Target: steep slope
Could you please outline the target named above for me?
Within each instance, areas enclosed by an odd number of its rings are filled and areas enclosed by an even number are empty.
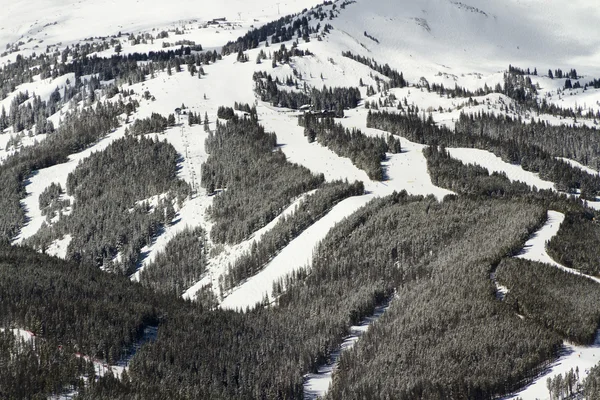
[[[358,1],[348,7],[332,25],[350,40],[356,40],[365,47],[369,56],[389,62],[402,70],[410,71],[413,80],[439,72],[457,76],[470,72],[491,73],[504,69],[508,64],[517,62],[526,67],[537,65],[540,72],[552,67],[573,65],[598,73],[597,61],[600,56],[597,21],[600,16],[600,12],[591,2],[583,0],[570,3],[568,9],[557,3],[538,0],[497,2],[486,0],[455,1],[449,0],[427,0],[416,2]],[[365,32],[379,42],[364,36]],[[341,43],[344,37],[335,37]]]

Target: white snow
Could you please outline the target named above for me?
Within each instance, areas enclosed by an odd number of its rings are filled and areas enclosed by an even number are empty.
[[[66,259],[68,245],[71,243],[72,237],[69,233],[60,239],[54,240],[50,246],[46,250],[46,254],[64,259]]]

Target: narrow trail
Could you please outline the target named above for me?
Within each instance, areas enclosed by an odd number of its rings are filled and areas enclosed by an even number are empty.
[[[520,398],[524,400],[546,400],[550,399],[546,384],[547,378],[566,373],[572,369],[578,368],[581,381],[588,373],[589,369],[600,362],[600,328],[593,344],[588,346],[575,345],[565,341],[562,349],[557,360],[549,366],[546,372],[538,377],[529,385],[519,392],[504,398],[506,400]],[[557,234],[566,216],[559,212],[550,210],[545,224],[528,239],[522,251],[517,257],[550,265],[570,273],[585,277],[599,283],[600,279],[585,274],[557,263],[548,254],[546,250],[546,243]]]
[[[338,349],[332,353],[328,363],[319,367],[317,373],[310,373],[305,375],[304,388],[304,400],[314,400],[324,397],[327,393],[333,380],[333,374],[337,368],[341,355],[346,351],[354,346],[365,332],[384,315],[389,308],[392,299],[375,308],[374,314],[362,320],[360,324],[350,327],[350,334],[344,340]]]

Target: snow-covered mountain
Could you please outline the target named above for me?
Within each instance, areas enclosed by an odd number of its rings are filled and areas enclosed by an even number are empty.
[[[187,21],[209,21],[216,18],[224,18],[256,24],[267,22],[280,16],[300,12],[303,8],[312,7],[320,2],[313,0],[287,0],[283,1],[265,0],[250,2],[241,0],[209,1],[178,0],[169,2],[157,1],[142,1],[136,0],[116,1],[84,0],[80,1],[60,0],[27,1],[10,2],[3,5],[3,11],[0,17],[0,48],[4,49],[8,43],[29,42],[24,48],[31,48],[37,45],[43,49],[46,45],[61,42],[65,44],[91,37],[113,35],[120,31],[129,33],[158,28]]]
[[[30,171],[18,196],[24,216],[17,234],[9,238],[15,244],[24,244],[61,258],[72,259],[80,230],[65,222],[80,202],[76,189],[58,194],[56,215],[49,217],[42,201],[55,184],[64,189],[77,186],[74,174],[87,162],[128,137],[136,122],[184,110],[182,117],[161,131],[139,135],[166,143],[178,153],[176,178],[189,185],[190,191],[180,198],[171,187],[128,205],[130,214],[163,212],[166,220],[152,226],[144,244],[132,250],[130,241],[119,238],[118,252],[108,251],[95,262],[104,269],[130,262],[137,267],[129,276],[135,282],[184,234],[199,228],[205,230],[203,272],[176,295],[201,302],[208,295],[220,309],[241,310],[261,302],[275,304],[288,287],[282,283],[292,275],[309,274],[320,245],[329,234],[371,202],[402,191],[434,201],[463,196],[464,187],[444,185],[443,176],[431,172],[430,141],[402,136],[400,153],[388,148],[381,166],[385,178],[375,179],[349,155],[343,155],[322,140],[310,141],[299,121],[310,104],[291,110],[271,101],[263,101],[255,89],[260,81],[277,80],[276,91],[307,96],[323,88],[356,88],[361,100],[334,119],[344,128],[360,130],[367,139],[390,141],[399,136],[370,125],[366,118],[374,109],[402,115],[414,114],[421,123],[454,132],[462,116],[485,113],[512,118],[521,129],[534,121],[544,127],[579,129],[586,140],[592,137],[600,110],[600,90],[591,82],[600,76],[600,9],[590,0],[575,0],[568,4],[543,0],[367,0],[324,2],[313,0],[277,0],[169,1],[34,0],[8,3],[0,15],[0,69],[20,60],[46,53],[49,58],[30,68],[50,68],[12,86],[0,104],[11,116],[36,103],[64,96],[79,83],[79,94],[62,101],[47,119],[57,128],[66,123],[67,114],[95,108],[99,102],[137,104],[114,118],[119,122],[108,133],[69,153],[64,161]],[[258,270],[228,286],[232,267],[296,214],[321,187],[303,191],[285,199],[277,214],[235,243],[215,240],[209,233],[218,223],[212,214],[218,193],[227,193],[228,187],[202,187],[203,171],[211,153],[205,144],[225,120],[218,108],[236,103],[255,107],[258,123],[277,136],[277,148],[288,162],[296,164],[329,183],[342,180],[363,182],[365,192],[336,202],[269,255]],[[559,182],[527,157],[516,163],[497,142],[531,145],[514,137],[447,147],[449,162],[482,167],[480,171],[500,174],[510,183],[525,183],[518,190],[546,190],[547,204],[555,205],[561,199],[585,197],[586,217],[600,209],[600,197],[590,196],[583,182],[598,180],[595,152],[587,158],[587,142],[579,148],[568,138],[570,152],[553,153],[532,133],[544,162],[562,162],[576,178]],[[64,66],[86,58],[123,60],[129,55],[171,50],[168,63],[155,70],[141,69],[159,61],[135,59],[132,63],[145,73],[141,79],[123,78],[117,73],[92,85],[101,72],[81,73],[81,69],[52,74]],[[4,127],[0,122],[0,167],[8,159],[52,139],[53,133],[36,133],[36,126],[19,129],[14,121]],[[304,385],[314,396],[326,394],[339,351],[322,374],[313,373]],[[561,354],[566,365],[589,369],[595,347],[565,346],[572,354]],[[230,52],[237,39],[289,14],[294,14],[258,41]],[[555,262],[538,239],[528,259],[556,266],[585,280],[590,276]],[[529,98],[525,101],[504,89],[511,76]],[[524,399],[546,396],[539,376],[532,390],[521,393]],[[374,317],[348,323],[349,332],[364,331]],[[560,221],[549,218],[543,230],[548,240],[558,233],[558,226],[548,235],[548,225],[563,225],[564,215]],[[390,87],[391,72],[401,74],[409,84]],[[72,50],[87,44],[98,48],[83,57]],[[542,377],[569,372],[555,363]],[[299,51],[281,60],[272,60],[276,51]],[[205,123],[188,123],[187,115],[197,113]],[[200,62],[190,57],[214,54],[212,61]],[[395,306],[393,295],[386,297],[384,309]],[[282,26],[292,33],[279,43]],[[547,76],[558,69],[565,74],[559,78]],[[240,106],[234,115],[251,115]],[[584,357],[578,361],[572,351],[583,351]],[[510,64],[520,72],[506,74]],[[532,225],[518,234],[534,232]],[[359,335],[345,340],[354,344]],[[133,253],[136,259],[123,261]]]

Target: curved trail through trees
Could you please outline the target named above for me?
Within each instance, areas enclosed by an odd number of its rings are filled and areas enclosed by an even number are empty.
[[[600,329],[593,344],[589,346],[580,346],[565,342],[559,357],[547,370],[544,374],[539,376],[534,382],[516,394],[505,397],[506,400],[520,398],[524,400],[544,400],[551,399],[546,384],[546,380],[558,374],[566,374],[569,370],[579,368],[580,380],[587,376],[589,369],[600,362]],[[580,272],[562,265],[553,260],[546,251],[546,243],[557,234],[566,216],[559,212],[549,210],[547,221],[539,230],[535,232],[525,244],[522,253],[516,257],[551,265],[565,271],[588,278],[600,283],[600,279],[580,273]]]
[[[338,350],[332,353],[330,357],[330,361],[326,364],[319,367],[317,373],[310,373],[305,375],[304,390],[304,400],[314,400],[324,397],[327,393],[332,382],[333,374],[339,363],[340,358],[343,352],[353,347],[360,338],[368,329],[374,323],[386,312],[390,305],[391,300],[376,307],[373,315],[362,320],[360,324],[350,327],[350,333],[343,341]]]

